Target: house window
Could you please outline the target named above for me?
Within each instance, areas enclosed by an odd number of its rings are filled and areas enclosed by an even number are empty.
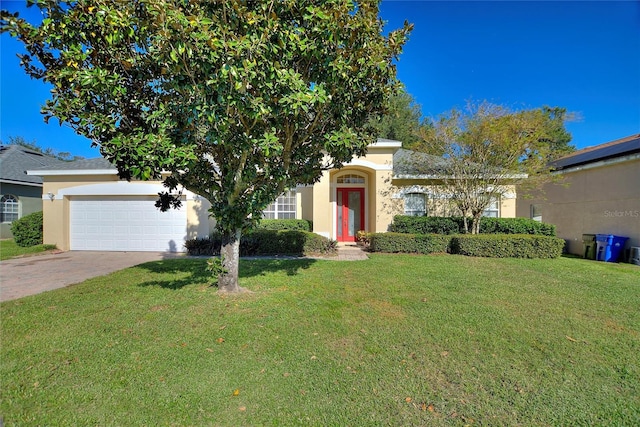
[[[13,222],[19,218],[19,205],[17,197],[10,195],[3,195],[0,200],[0,222]]]
[[[488,217],[499,218],[500,216],[499,208],[500,204],[500,200],[493,199],[492,200],[488,206],[487,206],[483,212],[483,217]]]
[[[542,213],[541,206],[539,205],[532,204],[531,206],[530,204],[531,214],[531,219],[540,222],[542,221]]]
[[[424,216],[427,214],[426,205],[426,201],[425,194],[419,193],[409,193],[404,195],[404,211],[405,215],[412,216]]]
[[[289,190],[277,198],[275,202],[269,205],[263,212],[263,218],[268,219],[296,219],[296,190]]]
[[[347,174],[341,176],[337,178],[337,183],[340,184],[364,184],[366,179],[362,176],[353,174]]]

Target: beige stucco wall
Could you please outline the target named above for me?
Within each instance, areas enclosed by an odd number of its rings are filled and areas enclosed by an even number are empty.
[[[201,238],[209,236],[211,232],[215,229],[216,221],[209,214],[209,210],[211,206],[210,202],[201,197],[197,196],[193,198],[188,198],[186,202],[187,210],[187,239]]]
[[[69,250],[69,227],[68,220],[69,216],[68,199],[61,199],[53,200],[43,199],[43,244],[55,244],[60,250]],[[46,190],[46,182],[44,187]]]
[[[461,215],[456,208],[448,199],[444,199],[437,196],[439,192],[437,185],[433,185],[434,180],[402,179],[395,179],[393,182],[392,196],[398,201],[396,211],[398,215],[404,213],[404,201],[401,195],[403,189],[414,187],[418,193],[422,192],[428,195],[437,195],[428,199],[428,216],[444,216]],[[517,214],[516,209],[517,203],[516,190],[516,186],[506,186],[505,196],[500,199],[499,218],[515,218]]]
[[[300,202],[298,206],[299,210],[296,214],[297,218],[313,221],[313,210],[314,206],[313,199],[313,186],[307,186],[303,187],[297,187],[296,192],[299,197]]]
[[[500,205],[500,218],[515,218],[516,214],[517,198],[513,197],[514,198],[502,198]],[[515,195],[515,188],[514,193]]]
[[[332,207],[330,191],[330,172],[324,172],[320,180],[313,185],[312,191],[313,197],[312,210],[313,214],[311,219],[313,222],[313,231],[328,238],[332,237]]]
[[[567,250],[573,254],[583,255],[582,234],[610,234],[628,237],[627,248],[631,246],[640,246],[640,156],[636,155],[624,161],[612,162],[568,170],[562,174],[563,179],[561,184],[547,184],[544,188],[544,197],[539,193],[534,199],[519,198],[517,206],[517,216],[531,218],[531,205],[536,205],[541,211],[542,221],[556,225],[558,237],[564,238],[568,242]]]
[[[373,213],[375,218],[369,231],[372,232],[386,232],[393,220],[393,216],[397,214],[400,208],[397,200],[392,198],[391,195],[393,188],[391,184],[392,175],[392,171],[376,171],[372,189],[375,195],[375,209]]]

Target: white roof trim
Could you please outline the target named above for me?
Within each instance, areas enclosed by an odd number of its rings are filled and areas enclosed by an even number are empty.
[[[384,164],[382,165],[358,158],[356,158],[350,162],[343,165],[343,168],[351,166],[359,166],[364,167],[378,171],[390,171],[394,168],[389,164]]]
[[[160,193],[169,190],[161,184],[155,183],[130,182],[124,181],[116,181],[114,182],[84,185],[60,189],[55,195],[55,199],[61,199],[65,196],[156,196]],[[186,195],[187,200],[193,200],[197,195],[189,190],[184,190],[183,194]],[[43,195],[43,199],[48,199],[49,195]]]
[[[17,185],[30,186],[37,187],[41,187],[44,185],[41,183],[35,183],[19,181],[3,179],[0,179],[0,183]]]
[[[117,169],[81,169],[79,170],[30,170],[26,171],[27,175],[42,176],[66,176],[89,175],[117,175]]]
[[[402,146],[402,142],[400,141],[391,140],[387,141],[378,141],[367,146],[370,148],[401,148]]]

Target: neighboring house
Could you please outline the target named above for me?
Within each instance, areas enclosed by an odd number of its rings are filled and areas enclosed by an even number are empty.
[[[65,162],[58,159],[16,144],[10,145],[0,145],[0,238],[13,238],[11,231],[12,222],[31,213],[42,211],[42,178],[38,176],[27,175],[26,170],[64,164]]]
[[[158,193],[164,190],[160,182],[119,181],[115,167],[102,158],[72,162],[58,167],[30,170],[28,174],[42,176],[44,180],[44,242],[56,245],[63,250],[170,251],[182,251],[185,239],[208,236],[215,224],[208,216],[209,203],[199,196],[188,191],[183,192],[183,208],[162,213],[154,206]],[[353,160],[342,168],[324,171],[317,184],[290,189],[264,211],[264,218],[295,218],[313,221],[313,232],[340,241],[354,241],[357,231],[386,232],[395,214],[428,214],[427,209],[419,210],[415,201],[419,194],[426,201],[429,187],[437,184],[437,179],[408,175],[396,168],[394,161],[400,156],[418,155],[401,148],[401,141],[381,139],[369,146],[365,156]],[[489,214],[504,217],[515,215],[515,203],[510,200],[497,201]],[[411,192],[401,189],[409,184]]]
[[[553,164],[558,174],[563,177],[559,184],[546,184],[542,193],[532,199],[519,198],[517,205],[517,216],[530,218],[556,225],[557,235],[567,241],[567,249],[569,253],[583,255],[582,234],[610,234],[628,237],[627,247],[640,247],[640,133],[600,145],[580,150],[557,160]]]

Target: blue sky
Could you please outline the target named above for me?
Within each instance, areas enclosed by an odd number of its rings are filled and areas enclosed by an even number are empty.
[[[384,0],[381,6],[381,16],[391,29],[400,27],[405,19],[415,24],[415,28],[397,65],[399,78],[420,105],[425,116],[435,116],[456,107],[464,107],[467,100],[485,100],[517,108],[533,108],[545,105],[564,107],[580,116],[580,120],[566,124],[573,137],[573,144],[580,148],[599,144],[640,132],[640,3],[635,1],[571,1],[565,2],[537,1],[449,2]],[[21,51],[20,44],[3,33],[0,42],[1,57],[0,68],[0,136],[4,143],[11,136],[20,136],[29,141],[35,140],[40,146],[85,157],[99,157],[97,149],[90,148],[90,142],[53,120],[46,126],[39,111],[49,94],[49,88],[39,81],[29,79],[18,65],[17,52]],[[2,8],[22,11],[24,2],[2,0]]]

